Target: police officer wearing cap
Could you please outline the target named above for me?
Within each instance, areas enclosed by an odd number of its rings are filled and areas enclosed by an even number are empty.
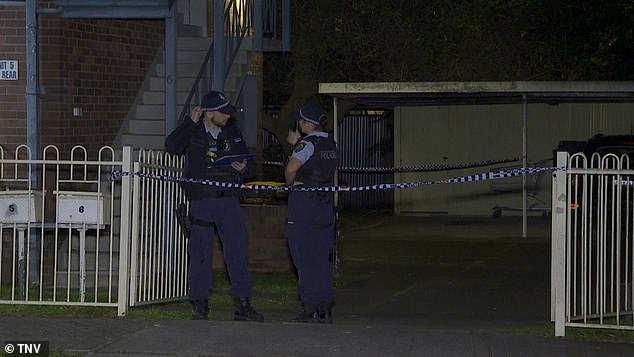
[[[190,212],[191,230],[188,249],[190,262],[189,282],[190,286],[190,296],[193,306],[192,319],[207,319],[209,313],[208,300],[210,291],[213,287],[212,262],[212,246],[215,226],[222,244],[226,264],[231,285],[230,292],[234,299],[235,307],[234,320],[261,321],[265,319],[250,304],[252,284],[247,266],[247,233],[245,219],[239,203],[239,189],[225,189],[202,184],[188,183],[183,185],[191,206]],[[186,155],[184,177],[196,179],[236,183],[242,183],[245,177],[255,176],[255,165],[253,160],[236,160],[224,165],[219,162],[222,157],[230,155],[248,154],[246,145],[238,128],[229,123],[229,119],[236,109],[221,92],[212,91],[203,97],[200,106],[193,109],[191,117],[186,119],[166,138],[165,147],[170,154]]]
[[[330,254],[334,246],[335,226],[335,219],[333,203],[333,193],[329,192],[291,190],[288,197],[287,234],[290,251],[298,273],[298,294],[302,303],[302,309],[294,321],[303,322],[332,323],[332,307],[335,302],[335,297],[330,259]],[[289,133],[287,140],[291,143],[295,142],[294,150],[285,168],[286,184],[296,187],[309,187],[330,186],[334,185],[334,176],[339,160],[339,155],[335,141],[320,129],[326,122],[326,112],[317,103],[311,103],[302,107],[295,116],[301,132]],[[301,133],[307,134],[301,139]]]

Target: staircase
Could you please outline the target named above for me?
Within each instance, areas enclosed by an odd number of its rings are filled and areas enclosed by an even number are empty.
[[[136,149],[147,149],[162,150],[164,146],[165,132],[165,80],[164,49],[157,56],[146,77],[114,142],[113,147],[131,146]],[[177,79],[176,83],[177,99],[177,115],[181,112],[198,74],[206,54],[212,44],[212,37],[195,36],[202,33],[201,29],[190,25],[179,25],[179,34],[177,38]],[[246,38],[243,43],[230,70],[225,83],[225,93],[233,102],[237,98],[248,69],[248,64],[251,57],[252,40]]]

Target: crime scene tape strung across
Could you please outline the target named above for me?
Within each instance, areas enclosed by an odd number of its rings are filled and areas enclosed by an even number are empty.
[[[414,166],[408,166],[392,168],[384,167],[340,167],[336,170],[343,173],[378,173],[401,172],[429,172],[453,170],[477,167],[483,167],[503,163],[507,163],[519,161],[519,158],[507,158],[509,159],[493,160],[487,160],[479,162],[469,163],[438,164]],[[264,165],[284,167],[286,163],[270,161],[264,161]]]
[[[232,188],[248,190],[294,191],[327,192],[349,192],[373,190],[382,190],[403,189],[419,187],[436,184],[473,182],[506,178],[518,176],[525,174],[534,174],[549,170],[557,170],[557,168],[549,167],[522,167],[522,168],[493,171],[472,175],[462,176],[433,181],[406,182],[398,183],[386,183],[363,186],[321,186],[317,187],[295,186],[278,186],[262,184],[243,184],[214,181],[149,173],[141,172],[125,172],[113,170],[110,177],[111,181],[124,176],[137,176],[152,179],[172,182],[202,184],[222,188]]]

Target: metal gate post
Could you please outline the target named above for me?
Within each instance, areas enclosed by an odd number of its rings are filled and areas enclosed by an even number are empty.
[[[555,336],[565,336],[566,288],[566,273],[565,269],[566,265],[566,227],[567,191],[566,187],[567,167],[567,158],[568,154],[565,152],[557,152],[557,158],[556,169],[553,175],[553,183],[554,187],[552,201],[552,229],[551,233],[552,245],[551,284],[551,305],[553,302],[555,307],[551,306],[551,312],[554,316],[555,326]]]
[[[133,180],[132,195],[131,233],[132,232],[130,259],[130,283],[129,306],[135,306],[137,301],[137,290],[138,264],[138,256],[139,218],[140,190],[141,192],[140,183],[140,177],[135,175]],[[138,161],[134,163],[134,172],[140,172],[140,164]]]
[[[121,198],[121,202],[120,233],[119,237],[120,241],[119,250],[119,267],[118,296],[117,303],[119,316],[123,316],[127,313],[128,307],[129,285],[129,271],[130,251],[129,247],[130,243],[130,234],[131,202],[130,198],[131,188],[131,176],[127,175],[122,175]],[[132,172],[132,148],[128,146],[124,146],[122,153],[122,172]]]

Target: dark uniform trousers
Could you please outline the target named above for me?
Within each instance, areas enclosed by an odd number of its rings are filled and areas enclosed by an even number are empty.
[[[192,207],[191,212],[195,219],[215,223],[222,246],[225,261],[231,284],[230,292],[232,296],[239,298],[250,297],[252,284],[248,270],[246,257],[247,243],[247,235],[245,219],[237,197],[205,198],[191,201]],[[210,289],[213,287],[213,277],[212,273],[213,263],[213,247],[214,227],[193,224],[189,243],[190,265],[190,296],[191,300],[208,299]]]
[[[308,192],[290,192],[288,199],[287,226],[287,236],[293,260],[298,272],[298,292],[303,303],[311,305],[317,305],[322,302],[335,302],[335,293],[333,289],[333,282],[332,269],[330,261],[330,254],[334,246],[335,218],[332,204],[324,193]]]

